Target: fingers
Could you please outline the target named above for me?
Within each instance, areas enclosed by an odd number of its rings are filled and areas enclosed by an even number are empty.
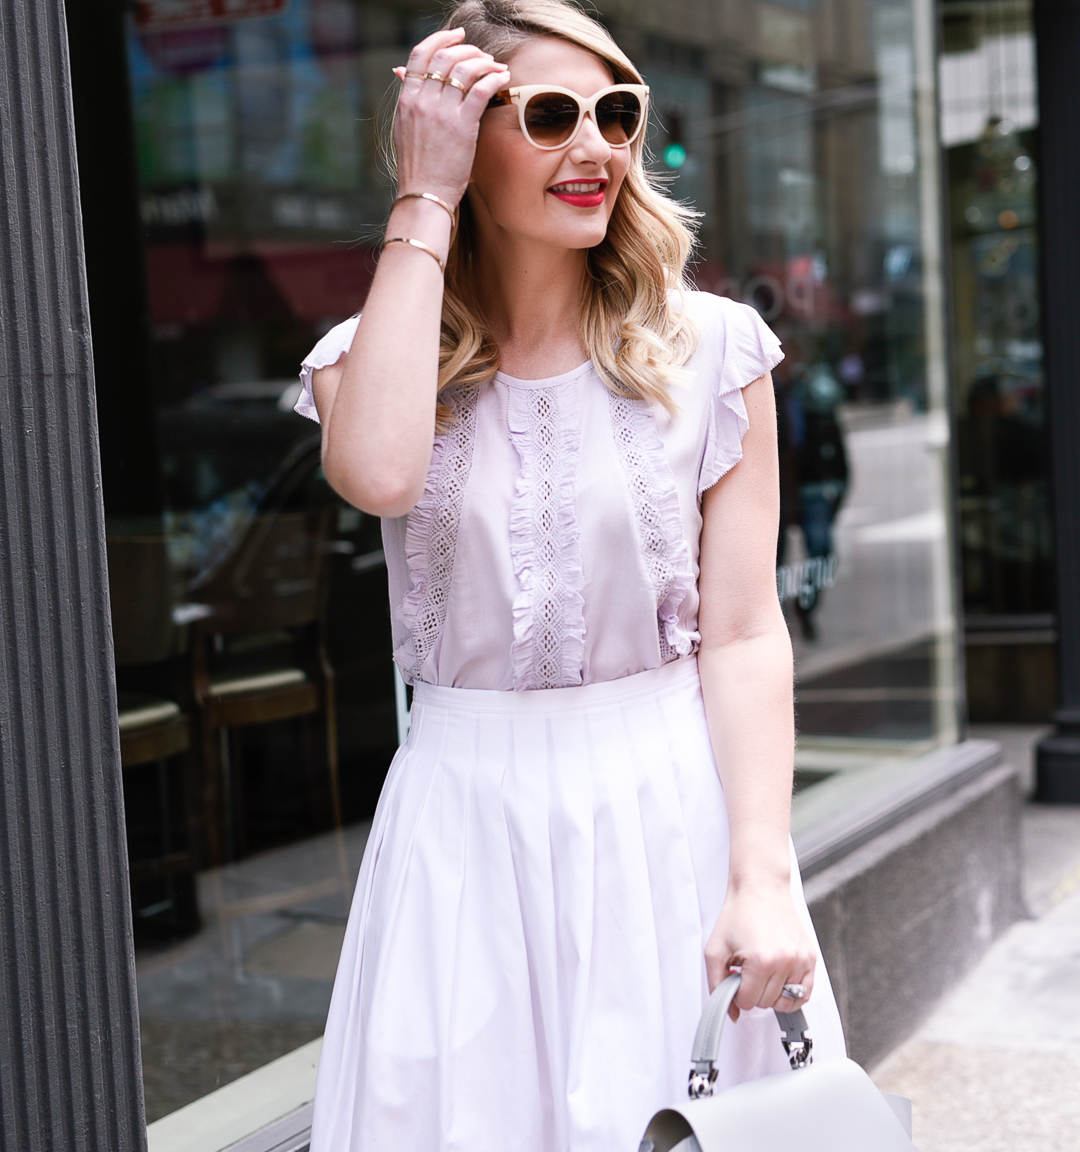
[[[463,27],[449,30],[443,29],[436,31],[414,46],[409,56],[408,64],[405,70],[422,74],[433,70],[431,66],[432,58],[440,50],[462,42],[465,34]]]
[[[812,992],[816,958],[800,954],[769,958],[757,958],[744,962],[742,969],[742,982],[736,1001],[741,1010],[757,1007],[774,1009],[783,1012],[792,1012],[806,1004]],[[784,987],[802,985],[803,996],[793,997],[784,994]]]
[[[424,80],[425,76],[437,75],[445,81],[463,61],[474,60],[492,61],[492,57],[473,45],[459,42],[464,34],[460,29],[452,32],[437,33],[427,38],[415,47],[410,54],[408,64],[401,77],[407,91],[435,90],[435,85]]]
[[[466,99],[473,87],[486,78],[490,78],[490,82],[478,93],[477,100],[486,92],[491,92],[483,100],[484,108],[491,96],[508,77],[508,73],[504,65],[498,63],[490,56],[485,54],[481,56],[459,60],[446,75],[447,79],[445,87],[450,90],[443,95],[452,96],[460,101]]]
[[[477,123],[492,98],[500,91],[508,86],[510,79],[509,68],[493,61],[491,67],[474,81],[463,98],[463,102],[469,114],[475,116]]]
[[[793,1012],[807,1003],[812,995],[814,976],[814,969],[812,965],[803,972],[799,978],[785,981],[778,1002],[770,1006],[782,1012]],[[786,988],[792,991],[798,991],[800,986],[803,994],[799,996],[788,995],[784,990]]]
[[[393,68],[394,73],[408,90],[415,92],[423,90],[426,84],[428,90],[437,91],[434,83],[424,80],[425,75],[436,74],[442,78],[442,86],[451,88],[463,98],[476,82],[486,75],[506,72],[505,66],[496,63],[492,57],[475,46],[464,42],[464,28],[437,31],[418,43],[411,51],[407,66]],[[487,101],[497,89],[490,90]],[[449,85],[450,78],[457,82]]]

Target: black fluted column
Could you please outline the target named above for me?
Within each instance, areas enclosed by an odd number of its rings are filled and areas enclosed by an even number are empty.
[[[1052,476],[1054,489],[1059,671],[1058,732],[1040,743],[1037,756],[1037,800],[1080,803],[1080,439],[1080,196],[1080,0],[1035,0],[1035,12],[1040,108],[1040,213],[1045,351],[1052,445]]]
[[[145,1147],[135,992],[89,324],[63,4],[60,0],[0,0],[0,1148],[21,1152],[141,1152]]]

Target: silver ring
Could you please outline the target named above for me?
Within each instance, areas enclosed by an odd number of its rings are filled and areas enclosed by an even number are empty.
[[[794,1000],[799,1000],[805,998],[806,994],[806,986],[800,983],[788,983],[783,985],[781,996]]]

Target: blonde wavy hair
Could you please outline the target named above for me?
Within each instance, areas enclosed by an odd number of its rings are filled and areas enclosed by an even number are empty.
[[[685,268],[693,247],[695,212],[667,196],[645,166],[644,131],[631,147],[631,162],[613,208],[605,240],[587,251],[587,271],[581,325],[581,338],[603,382],[615,393],[661,404],[673,413],[677,407],[669,388],[683,380],[683,366],[696,347],[697,333],[684,308],[673,309],[669,293],[686,289]],[[448,11],[443,27],[465,29],[465,41],[505,62],[526,42],[537,37],[556,37],[591,52],[609,68],[616,83],[644,83],[641,75],[604,27],[569,0],[462,0]],[[468,197],[463,198],[446,265],[438,383],[441,397],[449,387],[486,383],[499,368],[500,353],[481,313],[471,272],[478,237]],[[450,419],[450,408],[441,401],[437,410],[437,425],[444,430]]]

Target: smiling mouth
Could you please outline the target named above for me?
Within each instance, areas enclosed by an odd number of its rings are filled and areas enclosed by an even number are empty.
[[[594,180],[592,181],[567,181],[549,187],[547,191],[559,199],[574,206],[585,207],[596,207],[603,203],[608,180]]]

